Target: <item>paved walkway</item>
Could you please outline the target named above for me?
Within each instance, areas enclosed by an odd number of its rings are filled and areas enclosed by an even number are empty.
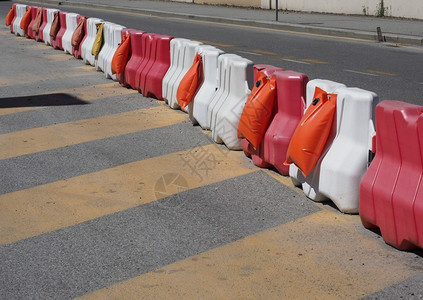
[[[372,40],[377,40],[376,28],[380,27],[387,42],[418,45],[423,45],[423,21],[392,18],[381,18],[366,16],[353,16],[329,14],[323,14],[288,12],[279,11],[279,21],[275,21],[276,13],[270,10],[194,4],[164,1],[126,0],[67,0],[63,1],[57,0],[37,0],[36,2],[74,6],[91,6],[112,8],[116,10],[137,11],[154,15],[168,15],[201,19],[218,22],[224,22],[263,27],[270,27],[295,31],[308,32],[319,34],[342,36]]]

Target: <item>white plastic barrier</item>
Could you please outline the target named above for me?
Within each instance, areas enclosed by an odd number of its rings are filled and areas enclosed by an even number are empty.
[[[47,9],[47,23],[43,30],[43,39],[46,45],[51,45],[51,41],[50,32],[53,20],[54,20],[54,13],[59,10],[55,9]]]
[[[95,39],[97,33],[97,29],[96,24],[104,22],[102,19],[94,18],[88,18],[87,21],[87,36],[84,42],[82,43],[81,48],[81,56],[85,64],[89,64],[93,66],[95,65],[95,61],[96,59],[94,55],[92,55],[92,50]]]
[[[170,66],[163,79],[162,84],[162,96],[165,102],[168,103],[168,96],[167,96],[169,88],[169,84],[171,79],[174,75],[176,71],[178,68],[179,64],[180,64],[182,68],[182,62],[181,65],[179,59],[180,55],[180,51],[183,43],[188,42],[189,40],[181,38],[175,38],[170,41]]]
[[[218,87],[218,57],[225,52],[221,50],[212,46],[198,46],[196,50],[202,56],[203,68],[203,74],[204,78],[202,83],[193,99],[189,105],[188,109],[190,116],[191,121],[195,124],[199,124],[201,127],[205,127],[207,123],[208,113],[208,106],[214,95]]]
[[[180,108],[179,104],[177,100],[177,90],[181,81],[189,69],[192,65],[194,61],[195,55],[196,54],[195,49],[197,46],[201,44],[200,42],[187,40],[187,41],[182,43],[182,46],[179,54],[178,67],[175,72],[170,81],[168,86],[167,97],[167,103],[171,108],[176,109]]]
[[[71,45],[72,36],[77,26],[77,21],[79,17],[79,14],[73,13],[67,13],[66,16],[66,30],[62,38],[62,46],[65,53],[73,54],[72,51],[72,43]]]
[[[345,213],[358,213],[359,203],[359,188],[360,182],[367,169],[368,163],[368,156],[372,138],[375,133],[374,124],[374,114],[376,105],[379,97],[374,93],[357,88],[348,88],[342,85],[332,82],[332,91],[317,80],[313,80],[307,88],[307,104],[309,105],[314,94],[314,90],[317,86],[328,92],[337,93],[337,103],[336,116],[330,137],[322,156],[310,174],[305,179],[295,166],[290,165],[290,176],[294,178],[294,183],[302,185],[305,194],[314,201],[332,200],[339,210]]]
[[[16,17],[12,25],[13,25],[13,30],[16,36],[17,35],[24,36],[25,34],[25,32],[21,29],[20,24],[23,17],[26,12],[26,10],[27,6],[22,4],[16,4]]]
[[[104,72],[106,71],[106,60],[113,47],[113,31],[114,27],[119,25],[110,22],[106,22],[104,23],[103,32],[103,45],[99,54],[96,62],[95,65],[96,70],[100,70]]]
[[[207,107],[207,116],[205,119],[201,118],[206,123],[201,126],[204,129],[211,129],[211,124],[213,111],[218,103],[222,99],[226,99],[229,93],[228,81],[229,79],[228,75],[229,75],[229,59],[236,59],[240,56],[233,54],[223,54],[218,57],[218,61],[217,80],[218,86],[216,90],[213,94],[211,99]]]
[[[106,78],[111,78],[116,81],[116,75],[112,74],[112,70],[111,65],[113,57],[118,47],[122,40],[121,35],[122,30],[126,28],[125,27],[120,25],[116,25],[112,27],[112,38],[111,47],[108,53],[107,54],[105,61],[105,67],[104,71],[106,75]]]
[[[237,56],[233,57],[229,57],[224,74],[225,78],[224,86],[225,90],[220,98],[215,101],[213,109],[209,110],[211,119],[210,125],[213,140],[217,143],[224,143],[229,149],[236,150],[242,149],[241,144],[241,140],[237,136],[237,130],[240,118],[246,101],[251,91],[254,81],[253,61]]]

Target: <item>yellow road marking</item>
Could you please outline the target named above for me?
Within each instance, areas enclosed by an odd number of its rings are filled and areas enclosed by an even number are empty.
[[[84,70],[88,70],[90,71],[95,70],[93,66],[89,65],[85,65],[76,67],[75,68]]]
[[[358,216],[350,216],[323,210],[308,216],[247,237],[237,241],[174,263],[131,279],[99,290],[77,299],[134,299],[140,295],[148,295],[149,299],[191,299],[200,298],[217,299],[358,299],[410,277],[419,272],[406,264],[402,252],[395,252],[385,246],[381,246],[375,239],[361,234],[356,228],[360,222]]]
[[[11,243],[19,240],[62,228],[154,201],[165,196],[175,194],[179,190],[169,190],[164,193],[157,193],[156,184],[161,177],[168,173],[177,173],[187,180],[189,189],[194,188],[250,173],[257,170],[243,159],[244,154],[240,152],[229,151],[215,144],[208,145],[132,163],[40,186],[7,194],[0,195],[0,245]],[[199,166],[200,177],[187,166],[187,160],[193,167],[200,164],[193,159],[203,152],[220,163],[210,164],[211,160],[207,161],[209,169],[206,174]]]
[[[1,77],[0,78],[0,86],[7,86],[11,83],[10,82],[7,78]]]
[[[4,159],[58,148],[121,135],[159,127],[166,126],[182,122],[187,119],[185,114],[177,113],[163,106],[159,106],[150,108],[87,119],[77,121],[58,124],[15,132],[0,135],[0,159]]]
[[[34,43],[36,41],[33,40],[29,40],[33,42],[33,43],[27,44],[24,45],[26,49],[31,50],[44,50],[52,48],[50,47],[52,46],[48,46],[42,42],[38,42]]]
[[[109,83],[90,86],[84,86],[84,87],[68,89],[49,92],[48,94],[54,94],[59,93],[70,94],[76,97],[81,100],[86,101],[92,101],[104,98],[122,95],[133,94],[139,93],[137,91],[129,89],[125,89],[121,87],[118,83],[113,82]],[[18,107],[16,108],[0,108],[0,115],[4,115],[27,111],[34,110],[42,107]],[[75,76],[77,74],[72,74]]]
[[[252,51],[260,54],[269,55],[278,55],[277,53],[263,50],[252,50]]]
[[[225,48],[232,47],[234,46],[232,45],[226,44],[215,42],[208,41],[204,40],[197,40],[197,41],[207,45],[211,45]]]
[[[53,61],[59,62],[64,61],[70,60],[74,58],[73,56],[66,55],[63,53],[59,53],[61,54],[56,54],[46,55],[46,59]]]
[[[375,70],[366,70],[366,72],[373,74],[388,76],[398,76],[399,74],[394,73],[386,72]]]
[[[301,61],[317,64],[329,64],[329,62],[319,60],[315,59],[300,59]]]

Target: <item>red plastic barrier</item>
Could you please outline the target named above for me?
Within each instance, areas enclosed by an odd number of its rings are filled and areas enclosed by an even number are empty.
[[[32,29],[35,18],[36,18],[37,12],[38,7],[36,6],[31,6],[31,20],[29,24],[27,29],[26,36],[28,38],[34,39],[34,33]]]
[[[145,52],[143,40],[144,31],[135,31],[131,36],[131,57],[128,62],[125,69],[125,86],[135,89],[136,81],[136,72],[142,61],[144,52]]]
[[[122,29],[121,34],[122,41],[124,37],[125,36],[129,34],[131,35],[131,41],[132,39],[132,35],[136,35],[135,34],[140,31],[134,29],[130,29],[124,28],[126,29]],[[123,86],[125,86],[125,75],[126,65],[125,68],[123,72],[119,73],[116,74],[117,81]],[[129,52],[127,64],[128,64],[132,56],[132,50],[130,46]]]
[[[260,167],[266,168],[273,165],[282,175],[289,175],[289,167],[283,164],[286,158],[287,149],[291,138],[304,112],[305,106],[306,85],[308,81],[308,77],[304,74],[299,73],[292,71],[285,71],[272,66],[267,66],[259,65],[255,67],[255,75],[259,70],[269,75],[273,75],[276,79],[276,102],[273,108],[273,112],[269,126],[259,147],[255,150],[249,142],[245,139],[242,140],[242,147],[246,155],[252,158],[254,164]]]
[[[81,53],[82,51],[81,46],[87,37],[87,20],[88,18],[81,15],[80,17],[79,15],[78,21],[82,18],[84,18],[83,32],[83,36],[80,42],[76,47],[74,46],[72,46],[72,52],[75,58],[80,59],[82,59]]]
[[[165,75],[170,66],[170,41],[174,38],[166,35],[155,35],[156,44],[155,51],[155,59],[149,68],[150,61],[144,69],[142,73],[141,80],[141,90],[145,96],[150,97],[154,97],[159,100],[163,100],[162,93],[162,82]],[[149,56],[153,58],[153,55]]]
[[[47,8],[42,8],[42,22],[40,28],[39,27],[38,33],[35,33],[34,38],[37,42],[44,42],[43,37],[43,31],[45,27],[47,24]]]
[[[379,227],[383,238],[385,242],[399,249],[406,250],[418,247],[423,248],[423,198],[423,107],[397,101],[382,101],[376,108],[376,155],[374,159],[360,184],[360,194],[359,211],[363,225],[367,228]]]
[[[52,47],[56,49],[63,50],[62,41],[62,39],[67,27],[66,26],[66,16],[67,12],[64,12],[60,11],[59,14],[60,24],[60,28],[57,34],[55,39],[54,40],[51,36],[51,43]]]
[[[156,35],[153,33],[146,33],[142,36],[142,40],[143,52],[141,57],[141,61],[136,71],[135,76],[135,86],[132,87],[142,92],[140,89],[141,85],[141,79],[142,73],[151,59],[153,59],[154,62],[156,50],[155,52],[156,45],[154,37]]]

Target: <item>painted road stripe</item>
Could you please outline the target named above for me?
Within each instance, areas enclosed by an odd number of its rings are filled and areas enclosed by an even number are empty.
[[[378,76],[380,75],[376,74],[364,72],[357,71],[353,70],[345,69],[344,71],[352,73],[364,75],[371,76]]]
[[[242,51],[241,50],[237,51],[237,52],[250,55],[258,56],[262,56],[262,54],[258,53],[250,52],[246,51]]]
[[[281,60],[283,60],[289,62],[297,63],[302,64],[310,65],[312,63],[301,61],[290,59],[285,58]]]
[[[76,97],[80,100],[85,101],[92,101],[109,97],[125,95],[138,93],[137,91],[129,89],[125,89],[121,87],[118,83],[112,82],[111,83],[101,84],[90,86],[85,86],[77,88],[66,89],[57,91],[52,91],[47,94],[69,94]],[[37,109],[42,107],[13,107],[11,108],[0,108],[0,115],[4,115]],[[13,100],[13,97],[9,97],[2,99],[9,99]],[[28,95],[28,99],[32,96],[38,96],[36,95]],[[25,97],[26,96],[22,96],[18,98]]]
[[[317,64],[329,64],[329,62],[323,61],[316,59],[301,59],[301,61],[312,63]]]
[[[209,299],[337,299],[341,298],[358,299],[403,280],[419,272],[408,267],[401,254],[381,245],[372,237],[363,235],[358,229],[360,221],[358,216],[350,216],[324,210],[250,236],[206,252],[188,258],[120,283],[105,288],[77,299],[129,299],[137,295],[147,295],[152,299],[164,299],[197,298],[201,295]],[[361,246],[357,252],[357,244]]]
[[[161,177],[166,174],[173,173],[180,174],[188,183],[187,190],[249,173],[258,170],[245,160],[242,152],[230,151],[214,144],[191,149],[140,161],[44,185],[7,194],[0,195],[0,244],[6,244],[79,223],[156,200],[180,192],[176,190],[163,190],[160,185],[156,186]]]
[[[216,42],[209,41],[205,40],[197,40],[197,41],[207,45],[209,45],[225,48],[233,47],[234,45],[227,44]]]
[[[167,126],[185,121],[187,116],[181,113],[176,113],[163,105],[156,107],[121,113],[94,118],[64,123],[9,133],[0,135],[0,160],[19,156],[68,146],[96,140],[103,139],[157,127]]]
[[[251,51],[253,51],[260,54],[267,55],[272,55],[270,56],[278,55],[277,53],[263,50],[257,49],[253,50]]]
[[[61,53],[57,54],[52,54],[44,56],[50,61],[60,62],[64,61],[73,60],[74,58],[73,56],[65,55],[64,53]]]
[[[398,76],[399,74],[387,72],[375,70],[366,70],[366,72],[374,74],[386,76],[390,76],[395,77],[393,76]]]

